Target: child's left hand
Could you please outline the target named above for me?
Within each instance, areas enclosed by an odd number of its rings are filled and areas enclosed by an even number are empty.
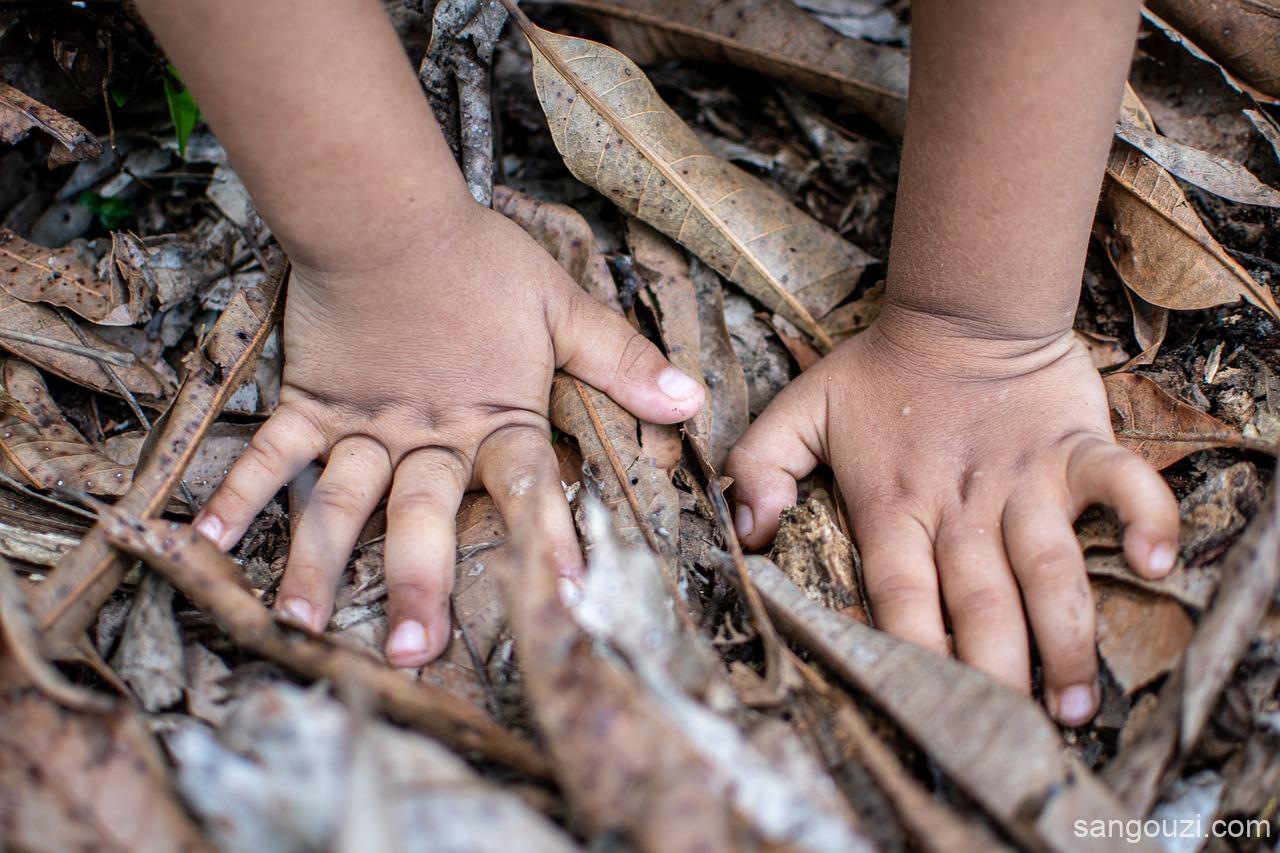
[[[870,329],[845,343],[785,388],[747,432],[728,458],[727,473],[734,478],[740,536],[749,547],[762,548],[777,532],[779,511],[796,500],[796,482],[821,462],[829,462],[846,497],[877,626],[944,654],[948,651],[944,604],[959,657],[1025,694],[1030,686],[1027,619],[1041,653],[1047,706],[1062,723],[1077,725],[1091,717],[1099,702],[1091,594],[1072,522],[1088,504],[1113,505],[1125,526],[1125,552],[1131,566],[1146,578],[1167,574],[1176,556],[1180,516],[1175,499],[1161,477],[1137,456],[1113,443],[1105,390],[1088,356],[1070,331],[1040,341],[998,340],[970,334],[952,321],[889,305]]]

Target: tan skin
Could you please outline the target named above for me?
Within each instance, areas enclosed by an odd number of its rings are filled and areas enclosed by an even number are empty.
[[[1137,17],[1133,0],[1087,0],[1074,4],[1012,0],[916,0],[912,84],[886,310],[876,323],[791,384],[748,431],[728,461],[743,538],[753,548],[767,544],[801,477],[822,460],[831,463],[850,504],[878,625],[945,653],[947,613],[959,656],[1025,693],[1031,681],[1027,618],[1042,657],[1048,706],[1064,723],[1080,723],[1097,708],[1092,606],[1070,520],[1089,502],[1111,503],[1126,523],[1126,552],[1136,571],[1155,576],[1171,566],[1179,522],[1173,496],[1156,473],[1112,443],[1102,383],[1069,333],[1088,232]],[[534,512],[568,574],[582,563],[548,438],[546,407],[551,374],[558,366],[603,389],[640,418],[672,424],[699,408],[703,392],[614,314],[593,304],[519,228],[471,201],[377,0],[342,0],[319,7],[296,0],[139,0],[140,8],[188,82],[262,212],[295,264],[284,323],[286,362],[280,405],[196,521],[207,536],[229,549],[271,497],[315,459],[326,464],[295,533],[279,597],[280,607],[320,630],[330,617],[336,583],[367,516],[389,494],[386,563],[391,631],[386,654],[393,665],[421,666],[448,642],[456,507],[465,489],[486,488],[508,518]]]

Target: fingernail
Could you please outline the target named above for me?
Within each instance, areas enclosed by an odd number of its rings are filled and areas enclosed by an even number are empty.
[[[699,383],[691,377],[673,367],[668,367],[657,377],[657,385],[664,394],[673,400],[682,401],[692,397],[699,389]]]
[[[1162,542],[1152,548],[1148,558],[1149,568],[1152,572],[1163,574],[1171,570],[1176,560],[1176,549],[1171,544]]]
[[[1081,684],[1069,687],[1057,693],[1057,711],[1056,715],[1060,722],[1069,726],[1077,726],[1082,724],[1092,717],[1095,705],[1093,686]]]
[[[220,519],[215,516],[206,516],[197,522],[196,527],[197,531],[203,536],[216,544],[220,544],[220,540],[224,531],[224,527]]]
[[[746,537],[750,535],[754,528],[754,517],[752,509],[747,504],[739,504],[735,511],[735,525],[736,531],[739,537]]]
[[[387,651],[388,657],[404,657],[423,654],[426,650],[427,644],[427,635],[424,626],[416,620],[406,619],[395,628],[387,644]]]
[[[314,628],[313,621],[314,611],[310,604],[303,599],[295,597],[288,597],[278,602],[278,610],[295,620],[310,628]]]

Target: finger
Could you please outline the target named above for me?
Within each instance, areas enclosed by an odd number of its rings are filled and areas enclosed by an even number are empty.
[[[700,409],[706,392],[700,381],[674,368],[654,344],[641,335],[622,318],[584,293],[574,292],[558,312],[550,317],[557,366],[600,389],[637,417],[659,424],[685,421]]]
[[[904,513],[874,512],[855,512],[854,531],[863,563],[863,573],[876,627],[944,655],[949,654],[941,607],[933,542],[921,523]]]
[[[960,523],[942,525],[935,550],[942,594],[952,627],[957,657],[970,665],[986,672],[1018,692],[1029,694],[1030,681],[1029,640],[1019,590],[1006,556],[998,520],[984,525]]]
[[[455,566],[455,516],[471,474],[467,461],[458,453],[438,446],[416,450],[403,458],[396,469],[387,508],[387,536],[385,550],[385,571],[388,594],[389,632],[386,653],[389,663],[401,667],[420,667],[438,656],[447,646],[450,635],[449,596],[453,586]]]
[[[1065,725],[1081,725],[1094,715],[1099,698],[1094,633],[1094,611],[1083,559],[1065,503],[1040,494],[1025,494],[1012,496],[1003,513],[1004,543],[1019,586],[1041,659],[1047,705],[1054,716]]]
[[[325,439],[308,418],[288,407],[282,407],[258,429],[247,448],[195,519],[197,530],[225,551],[239,540],[258,513],[276,493],[296,476],[325,449]]]
[[[543,537],[552,559],[562,575],[576,577],[582,574],[583,561],[571,512],[561,484],[557,458],[546,434],[532,427],[514,426],[497,431],[482,444],[477,454],[477,473],[505,519],[509,528],[531,522]]]
[[[278,608],[319,632],[325,629],[332,611],[335,588],[363,527],[385,493],[390,479],[390,461],[384,448],[372,439],[364,436],[352,436],[339,441],[330,452],[327,464],[312,492],[291,541],[286,567],[277,598]]]
[[[726,457],[725,472],[733,480],[732,497],[735,503],[735,528],[743,544],[750,548],[763,548],[777,533],[781,511],[797,502],[797,481],[813,470],[819,462],[820,443],[816,426],[816,415],[803,389],[794,384],[785,388],[748,428]]]
[[[1177,558],[1180,517],[1177,501],[1163,477],[1137,455],[1103,439],[1085,441],[1074,449],[1068,464],[1068,485],[1080,509],[1092,503],[1104,503],[1114,508],[1124,526],[1124,551],[1129,564],[1140,575],[1151,578],[1161,577],[1171,570]]]

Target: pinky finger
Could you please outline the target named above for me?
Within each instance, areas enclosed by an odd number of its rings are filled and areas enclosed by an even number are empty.
[[[1137,455],[1099,437],[1080,444],[1071,455],[1067,472],[1069,488],[1079,507],[1094,503],[1103,503],[1114,508],[1124,526],[1124,552],[1131,567],[1140,575],[1153,578],[1165,575],[1172,569],[1177,557],[1180,517],[1177,501],[1163,477]]]

